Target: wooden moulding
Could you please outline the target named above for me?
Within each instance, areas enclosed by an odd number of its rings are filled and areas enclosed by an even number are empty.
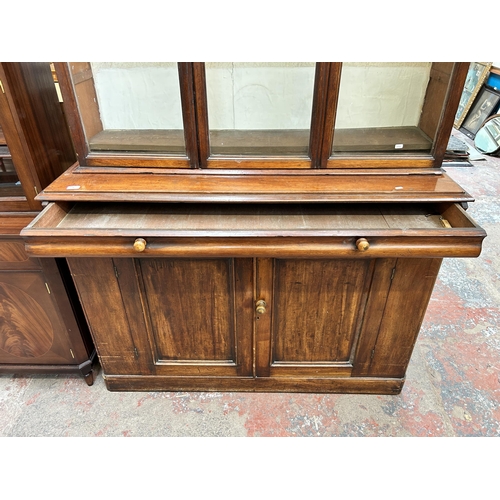
[[[399,394],[404,384],[404,378],[390,378],[360,377],[353,378],[343,377],[301,379],[292,377],[282,378],[264,377],[212,378],[206,377],[202,379],[194,377],[137,376],[129,375],[103,375],[107,388],[112,391],[230,391],[253,392],[298,392],[331,393],[387,394]]]
[[[30,223],[31,223],[40,212],[0,212],[0,235],[4,235],[19,236],[20,231]],[[3,205],[3,199],[2,202]]]
[[[383,201],[398,202],[469,202],[475,200],[441,170],[432,170],[428,173],[400,170],[391,173],[376,171],[369,175],[358,174],[349,170],[324,172],[299,170],[275,171],[231,171],[171,170],[145,171],[138,169],[125,176],[120,169],[107,173],[74,166],[58,178],[36,198],[41,201],[87,201],[166,202],[278,202],[282,203],[299,202],[379,202]]]
[[[189,257],[193,258],[220,257],[248,257],[327,258],[363,259],[389,257],[430,257],[434,258],[453,257],[477,257],[480,253],[483,236],[474,233],[468,236],[456,236],[452,231],[443,231],[443,237],[429,235],[411,238],[402,236],[390,238],[373,236],[364,231],[359,231],[356,236],[333,238],[240,238],[156,238],[148,241],[145,252],[137,253],[133,247],[136,237],[124,238],[111,237],[93,238],[91,242],[83,238],[73,237],[51,237],[48,231],[46,238],[30,236],[29,229],[22,232],[26,242],[26,249],[29,255],[44,257],[63,257],[70,256],[93,257]],[[370,244],[370,249],[364,253],[356,250],[355,244],[359,237],[366,237]]]

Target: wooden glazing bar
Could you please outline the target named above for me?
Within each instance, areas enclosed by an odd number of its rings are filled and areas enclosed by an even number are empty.
[[[196,112],[195,105],[193,68],[191,63],[178,63],[183,121],[184,131],[184,138],[187,155],[190,161],[191,168],[198,168],[200,165],[200,160],[198,146],[198,134],[195,121]]]

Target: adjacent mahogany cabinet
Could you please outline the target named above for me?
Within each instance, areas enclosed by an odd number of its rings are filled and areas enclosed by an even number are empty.
[[[57,95],[49,63],[0,63],[0,70],[0,330],[0,373],[73,372],[81,373],[90,386],[93,382],[93,364],[97,360],[91,337],[65,260],[52,258],[42,259],[30,257],[26,254],[20,231],[36,217],[43,207],[35,196],[74,162],[74,151]]]
[[[440,168],[468,67],[468,63],[58,63],[56,69],[78,161],[36,197],[49,205],[22,233],[29,255],[36,258],[66,258],[96,346],[109,390],[210,390],[398,393],[403,387],[405,374],[442,259],[479,256],[485,233],[464,210],[473,199]]]

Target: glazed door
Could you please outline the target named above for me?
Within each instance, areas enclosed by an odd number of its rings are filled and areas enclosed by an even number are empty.
[[[368,259],[346,260],[320,259],[316,260],[302,259],[257,259],[255,324],[257,350],[256,373],[257,377],[295,377],[348,376],[352,373],[354,355],[361,326],[362,315],[368,294],[374,261]]]

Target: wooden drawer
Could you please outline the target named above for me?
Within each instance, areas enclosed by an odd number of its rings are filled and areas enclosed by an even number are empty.
[[[29,255],[60,257],[70,256],[145,257],[269,257],[344,258],[422,257],[475,257],[480,254],[482,241],[487,234],[465,212],[458,204],[368,204],[256,205],[105,203],[80,203],[74,204],[52,203],[21,233],[24,238]]]

